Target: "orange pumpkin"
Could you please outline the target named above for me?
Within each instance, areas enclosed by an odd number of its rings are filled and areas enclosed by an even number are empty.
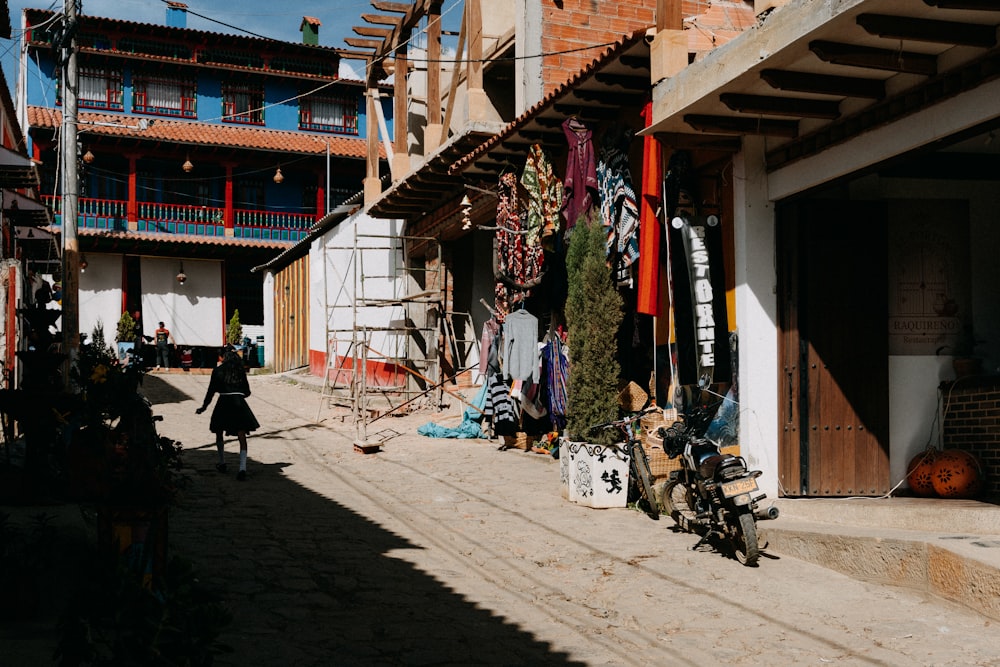
[[[932,482],[934,490],[941,498],[966,499],[975,497],[983,488],[984,476],[982,467],[978,459],[971,453],[960,450],[944,450],[937,458],[934,464],[932,472]]]
[[[928,448],[915,457],[908,463],[906,480],[910,488],[915,495],[926,497],[935,495],[932,476],[934,464],[941,453],[937,450]]]

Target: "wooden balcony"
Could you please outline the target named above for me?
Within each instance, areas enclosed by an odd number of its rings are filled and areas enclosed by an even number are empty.
[[[136,207],[136,217],[131,229],[140,232],[222,237],[226,235],[225,207],[196,206],[139,201]],[[316,220],[316,215],[253,209],[234,209],[231,225],[234,238],[286,241],[293,242],[304,237]],[[129,231],[128,201],[88,198],[79,198],[78,228]],[[43,195],[43,201],[52,208],[56,225],[61,225],[62,197]]]

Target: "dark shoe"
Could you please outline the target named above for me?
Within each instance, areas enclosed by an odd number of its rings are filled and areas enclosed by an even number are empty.
[[[222,473],[226,473],[228,469],[227,464],[223,463],[218,463],[220,464],[216,464],[216,468],[217,472]]]
[[[246,479],[246,471],[244,470],[239,470],[235,478],[239,481],[245,481]]]

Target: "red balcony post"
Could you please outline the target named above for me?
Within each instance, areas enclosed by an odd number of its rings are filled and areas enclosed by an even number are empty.
[[[325,183],[323,174],[318,174],[318,182],[316,202],[316,219],[319,220],[323,218],[327,212],[326,209],[326,198],[327,196]]]
[[[136,154],[129,154],[125,156],[129,159],[128,188],[128,194],[127,209],[126,213],[128,229],[133,232],[138,230],[138,212],[137,189],[137,173],[136,164],[139,156]]]
[[[235,235],[234,228],[233,184],[233,163],[225,163],[226,176],[225,187],[224,220],[224,236],[231,237]]]

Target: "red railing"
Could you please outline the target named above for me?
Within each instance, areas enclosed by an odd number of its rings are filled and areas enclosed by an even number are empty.
[[[224,208],[150,202],[137,202],[136,229],[141,232],[155,232],[213,236],[223,236],[225,232]],[[295,241],[305,236],[316,220],[315,215],[262,210],[234,209],[234,237],[261,239]],[[128,202],[123,200],[80,198],[78,205],[78,226],[84,228],[104,229],[124,231],[128,230]],[[43,201],[50,206],[54,213],[56,224],[61,224],[62,197],[43,195]]]

